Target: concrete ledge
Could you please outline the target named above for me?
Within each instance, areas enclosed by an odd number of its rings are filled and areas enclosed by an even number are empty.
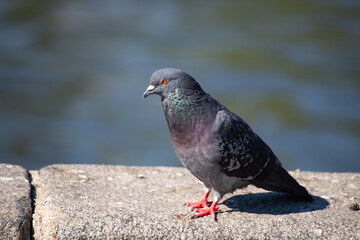
[[[34,188],[35,210],[32,223],[35,239],[194,239],[319,239],[360,239],[360,211],[352,211],[349,207],[360,200],[360,173],[320,173],[295,171],[290,173],[316,197],[314,203],[303,203],[282,194],[269,192],[251,186],[225,196],[219,207],[218,222],[214,222],[210,217],[191,219],[194,214],[184,203],[198,201],[202,195],[202,186],[185,168],[108,166],[98,165],[52,165],[37,171],[30,171]],[[10,218],[0,218],[2,223]],[[13,209],[17,206],[8,206]]]
[[[31,204],[31,189],[27,171],[23,167],[6,164],[0,164],[0,239],[30,239],[30,230],[32,209]]]

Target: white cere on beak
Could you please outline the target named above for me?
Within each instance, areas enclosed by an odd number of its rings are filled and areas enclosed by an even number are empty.
[[[155,86],[151,85],[149,85],[146,91],[151,91],[155,89]]]

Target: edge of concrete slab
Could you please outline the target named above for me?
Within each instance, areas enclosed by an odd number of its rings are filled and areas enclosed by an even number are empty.
[[[30,239],[31,233],[32,212],[31,197],[30,176],[27,170],[20,166],[8,164],[0,164],[0,230],[0,239]]]

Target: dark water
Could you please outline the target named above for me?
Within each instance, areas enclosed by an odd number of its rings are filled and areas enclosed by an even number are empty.
[[[360,1],[354,1],[196,1],[90,1],[2,0],[0,6],[0,162],[19,164],[29,169],[37,169],[53,163],[70,163],[181,166],[174,153],[158,97],[153,96],[143,101],[142,96],[152,72],[163,67],[181,68],[195,77],[205,90],[246,120],[259,135],[271,146],[286,168],[321,171],[360,171]]]

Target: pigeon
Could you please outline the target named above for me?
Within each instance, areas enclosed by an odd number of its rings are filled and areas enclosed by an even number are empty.
[[[164,68],[153,73],[150,79],[150,84],[142,96],[145,98],[155,93],[160,96],[168,127],[176,154],[184,166],[199,180],[205,185],[205,192],[201,200],[195,203],[186,204],[199,213],[194,218],[210,215],[216,221],[217,204],[225,194],[234,192],[251,184],[266,190],[290,194],[308,202],[314,201],[312,197],[305,188],[298,183],[282,166],[280,162],[268,145],[255,133],[243,119],[228,109],[205,92],[194,78],[181,70],[173,68]],[[213,202],[208,202],[208,196],[212,189],[214,197]]]

